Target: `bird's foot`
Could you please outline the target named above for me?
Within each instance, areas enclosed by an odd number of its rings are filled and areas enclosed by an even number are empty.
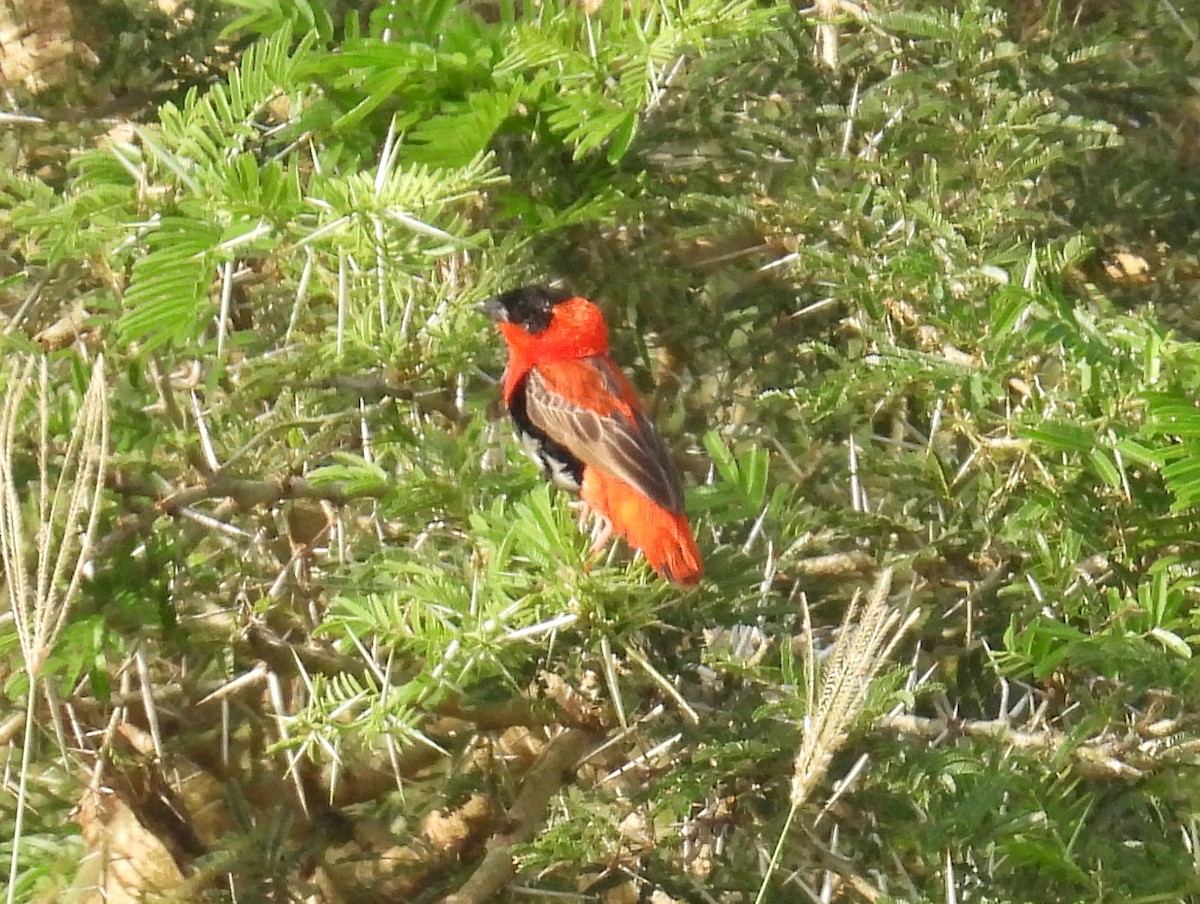
[[[593,513],[591,506],[585,501],[581,499],[574,499],[568,504],[571,509],[577,512],[578,520],[578,529],[582,532],[586,528],[588,520]]]
[[[613,527],[610,520],[596,513],[595,520],[590,537],[592,544],[589,551],[590,555],[598,557],[606,547],[613,534]]]

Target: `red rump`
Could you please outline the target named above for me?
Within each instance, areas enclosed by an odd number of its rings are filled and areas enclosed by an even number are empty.
[[[703,574],[703,565],[689,522],[684,514],[669,511],[655,504],[631,486],[608,476],[597,469],[585,469],[581,497],[593,510],[605,514],[611,523],[613,533],[623,539],[632,547],[641,551],[652,568],[663,577],[677,584],[688,586],[697,585]]]

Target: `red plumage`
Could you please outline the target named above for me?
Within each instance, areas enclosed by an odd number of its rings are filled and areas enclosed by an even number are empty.
[[[486,302],[483,309],[496,320],[509,352],[501,395],[527,448],[555,483],[579,492],[583,504],[599,518],[601,527],[594,549],[602,549],[611,532],[641,552],[657,573],[684,587],[698,583],[704,568],[685,512],[679,476],[654,425],[645,414],[635,391],[609,354],[607,329],[601,310],[590,301],[534,286],[507,292]]]

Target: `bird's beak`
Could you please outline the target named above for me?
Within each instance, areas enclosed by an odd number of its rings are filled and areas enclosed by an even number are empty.
[[[494,321],[499,322],[506,322],[508,319],[508,313],[506,308],[498,297],[492,297],[477,305],[477,309],[485,314]]]

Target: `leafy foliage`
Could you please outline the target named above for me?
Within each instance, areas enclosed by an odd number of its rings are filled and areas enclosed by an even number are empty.
[[[1186,897],[1194,886],[1195,602],[1200,416],[1194,401],[1200,357],[1186,316],[1195,276],[1186,64],[1200,26],[1193,12],[1146,0],[1117,15],[1067,4],[905,2],[888,9],[723,0],[624,3],[396,0],[366,14],[317,0],[227,0],[237,63],[72,153],[58,180],[43,179],[27,146],[0,168],[0,381],[16,379],[18,352],[45,354],[59,390],[49,429],[65,448],[95,354],[105,353],[111,426],[105,495],[86,583],[44,668],[27,808],[13,900],[92,900],[93,873],[62,889],[64,850],[160,864],[133,888],[218,900],[429,900],[480,886],[494,850],[510,856],[527,891],[600,897],[657,891],[676,900],[790,899],[825,882],[858,899],[1114,900]],[[607,307],[615,346],[677,453],[709,575],[701,589],[682,594],[618,549],[593,562],[571,511],[506,439],[493,404],[503,353],[472,304],[504,286],[560,276]],[[891,605],[920,615],[894,659],[848,709],[820,714],[833,745],[811,752],[815,693],[844,655],[828,653],[844,615],[883,573],[892,574]],[[31,691],[12,622],[0,621],[5,700],[23,711]],[[28,498],[39,458],[20,443],[8,452],[15,497]],[[813,791],[794,793],[802,747]]]

